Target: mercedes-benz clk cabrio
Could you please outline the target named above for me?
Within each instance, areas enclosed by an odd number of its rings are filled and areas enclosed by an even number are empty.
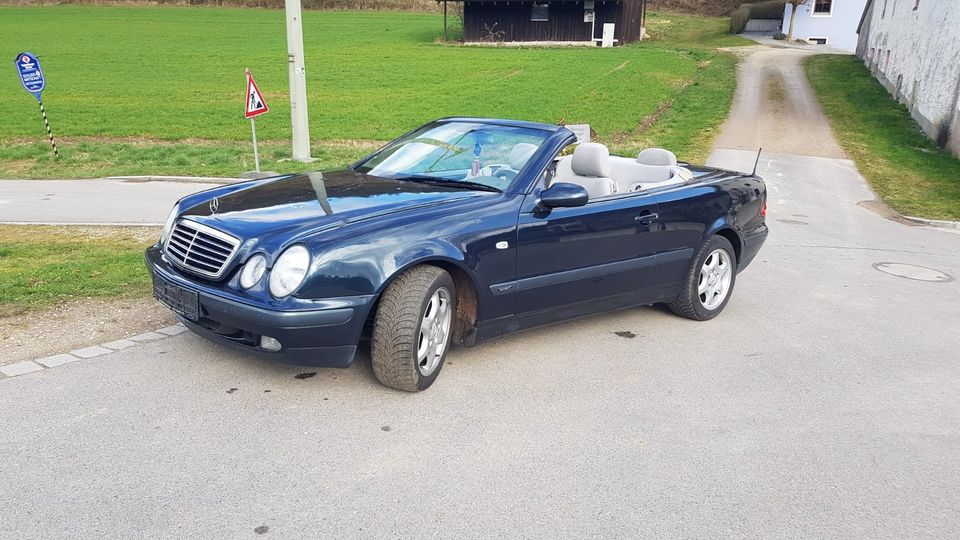
[[[369,336],[372,369],[382,384],[405,391],[422,391],[434,382],[452,345],[470,345],[510,332],[593,313],[662,302],[680,316],[702,321],[718,316],[730,299],[738,273],[749,265],[767,236],[765,184],[758,176],[680,163],[668,150],[652,148],[630,157],[611,156],[604,145],[577,140],[565,127],[529,122],[472,118],[444,118],[417,128],[343,170],[297,174],[232,184],[187,196],[174,205],[158,243],[145,251],[155,294],[191,331],[215,341],[282,362],[329,367],[349,367],[364,336]]]

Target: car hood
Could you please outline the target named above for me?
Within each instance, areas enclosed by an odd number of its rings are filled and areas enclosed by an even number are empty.
[[[183,211],[182,215],[242,238],[260,237],[267,233],[287,232],[295,237],[357,221],[386,215],[425,206],[438,205],[490,194],[485,192],[375,177],[347,169],[338,171],[299,174],[260,183],[206,200]]]

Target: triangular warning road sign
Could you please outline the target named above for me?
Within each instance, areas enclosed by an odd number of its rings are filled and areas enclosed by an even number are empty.
[[[261,114],[268,113],[269,109],[260,91],[253,78],[251,73],[248,68],[246,71],[247,85],[246,97],[245,114],[245,118],[252,118]]]

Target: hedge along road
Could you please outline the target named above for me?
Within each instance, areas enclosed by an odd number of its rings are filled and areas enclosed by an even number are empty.
[[[657,307],[632,309],[517,334],[470,349],[455,349],[435,386],[420,395],[397,393],[376,384],[365,356],[348,370],[313,370],[267,363],[183,334],[101,357],[0,381],[5,441],[0,447],[0,491],[8,534],[16,537],[125,536],[239,536],[257,531],[288,536],[659,536],[951,536],[960,526],[960,429],[955,420],[960,412],[960,337],[950,323],[960,319],[960,281],[926,281],[922,266],[960,277],[960,235],[907,226],[882,218],[856,204],[873,196],[848,160],[818,156],[767,154],[758,167],[770,186],[770,239],[752,267],[740,275],[727,312],[709,323],[686,322]],[[755,155],[751,150],[717,148],[710,163],[749,170]],[[776,71],[792,58],[760,51],[756,67]],[[738,100],[731,124],[770,111]]]

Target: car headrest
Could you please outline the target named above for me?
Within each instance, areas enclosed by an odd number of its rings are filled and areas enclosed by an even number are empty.
[[[663,166],[668,166],[675,167],[677,164],[677,159],[674,153],[668,150],[660,148],[648,148],[641,151],[638,155],[636,161],[644,165]]]
[[[509,155],[509,164],[510,168],[516,171],[521,170],[526,163],[537,149],[536,145],[528,143],[517,143],[512,149]]]
[[[571,166],[573,173],[579,176],[604,177],[608,177],[610,173],[610,161],[608,148],[602,144],[585,142],[578,145],[575,149],[572,157]]]

